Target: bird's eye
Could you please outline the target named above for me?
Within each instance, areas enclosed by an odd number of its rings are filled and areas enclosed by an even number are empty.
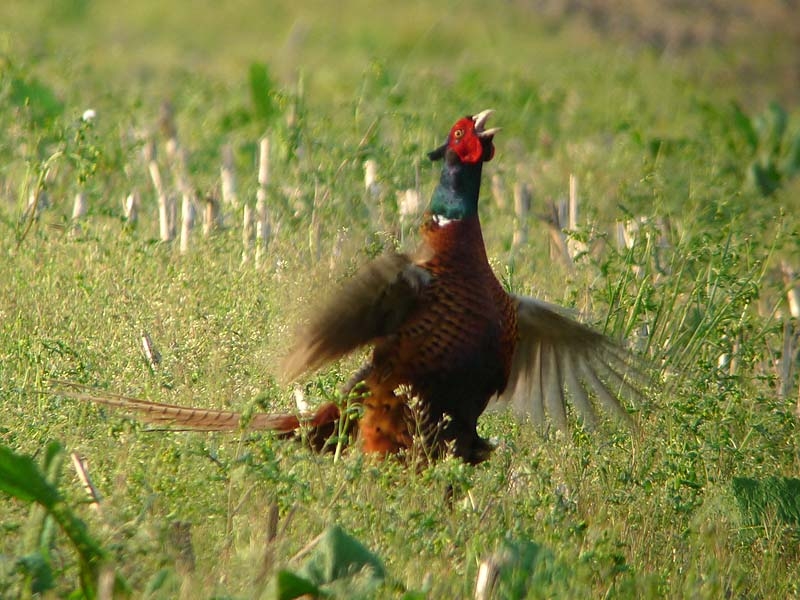
[[[464,136],[464,130],[462,129],[458,129],[454,131],[454,138],[458,140],[459,139]]]

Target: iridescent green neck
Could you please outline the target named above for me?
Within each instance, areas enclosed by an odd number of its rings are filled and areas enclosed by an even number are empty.
[[[440,181],[433,193],[429,209],[432,214],[441,216],[450,220],[463,219],[477,214],[478,199],[481,180],[482,162],[471,164],[464,164],[457,160],[445,160],[442,171]]]

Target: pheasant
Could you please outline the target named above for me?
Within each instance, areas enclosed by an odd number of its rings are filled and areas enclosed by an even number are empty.
[[[335,403],[324,403],[310,416],[255,414],[246,425],[251,429],[268,429],[289,433],[306,424],[313,444],[320,448],[335,430],[356,439],[365,453],[392,454],[410,448],[418,437],[434,457],[448,451],[474,465],[487,459],[493,446],[477,433],[478,419],[491,402],[513,405],[517,412],[544,424],[546,412],[556,427],[566,429],[568,396],[588,427],[597,424],[596,402],[623,421],[632,422],[620,397],[638,398],[638,389],[628,381],[639,373],[631,356],[608,338],[566,315],[566,310],[535,299],[507,293],[490,269],[477,211],[483,163],[493,159],[496,128],[485,128],[492,111],[488,110],[457,120],[443,145],[428,154],[431,161],[442,161],[441,176],[421,225],[421,246],[412,254],[388,253],[367,264],[332,297],[300,335],[284,363],[284,374],[289,381],[365,346],[372,346],[371,356],[345,388],[346,395],[362,389],[355,401],[364,407],[359,419],[348,416]],[[139,412],[144,420],[203,430],[235,429],[241,426],[240,414],[151,403],[119,396],[76,393],[84,398]]]

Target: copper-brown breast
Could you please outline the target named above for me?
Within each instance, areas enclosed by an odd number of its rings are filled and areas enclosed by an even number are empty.
[[[508,378],[516,334],[516,314],[509,298],[494,275],[487,260],[478,218],[472,218],[440,224],[428,218],[421,229],[428,248],[418,262],[433,274],[433,279],[426,289],[419,307],[395,335],[376,346],[373,362],[388,386],[406,383],[415,385],[430,379],[446,380],[449,374],[470,378],[469,384],[486,396],[502,391]]]

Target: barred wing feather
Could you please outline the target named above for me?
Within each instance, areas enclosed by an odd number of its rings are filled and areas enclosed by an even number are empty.
[[[635,358],[607,337],[572,319],[556,306],[529,297],[511,296],[517,306],[518,338],[509,379],[505,392],[495,401],[501,405],[511,404],[517,414],[529,416],[537,425],[544,425],[547,417],[561,430],[567,429],[567,399],[569,398],[588,429],[596,426],[599,414],[598,407],[631,425],[632,420],[621,399],[626,398],[634,401],[641,396],[635,384],[647,381],[636,365]]]
[[[298,336],[293,348],[283,363],[284,379],[291,381],[304,373],[312,371],[358,348],[396,331],[415,307],[423,290],[430,280],[431,274],[413,262],[406,254],[388,253],[368,263],[343,285],[312,318],[310,323]]]

